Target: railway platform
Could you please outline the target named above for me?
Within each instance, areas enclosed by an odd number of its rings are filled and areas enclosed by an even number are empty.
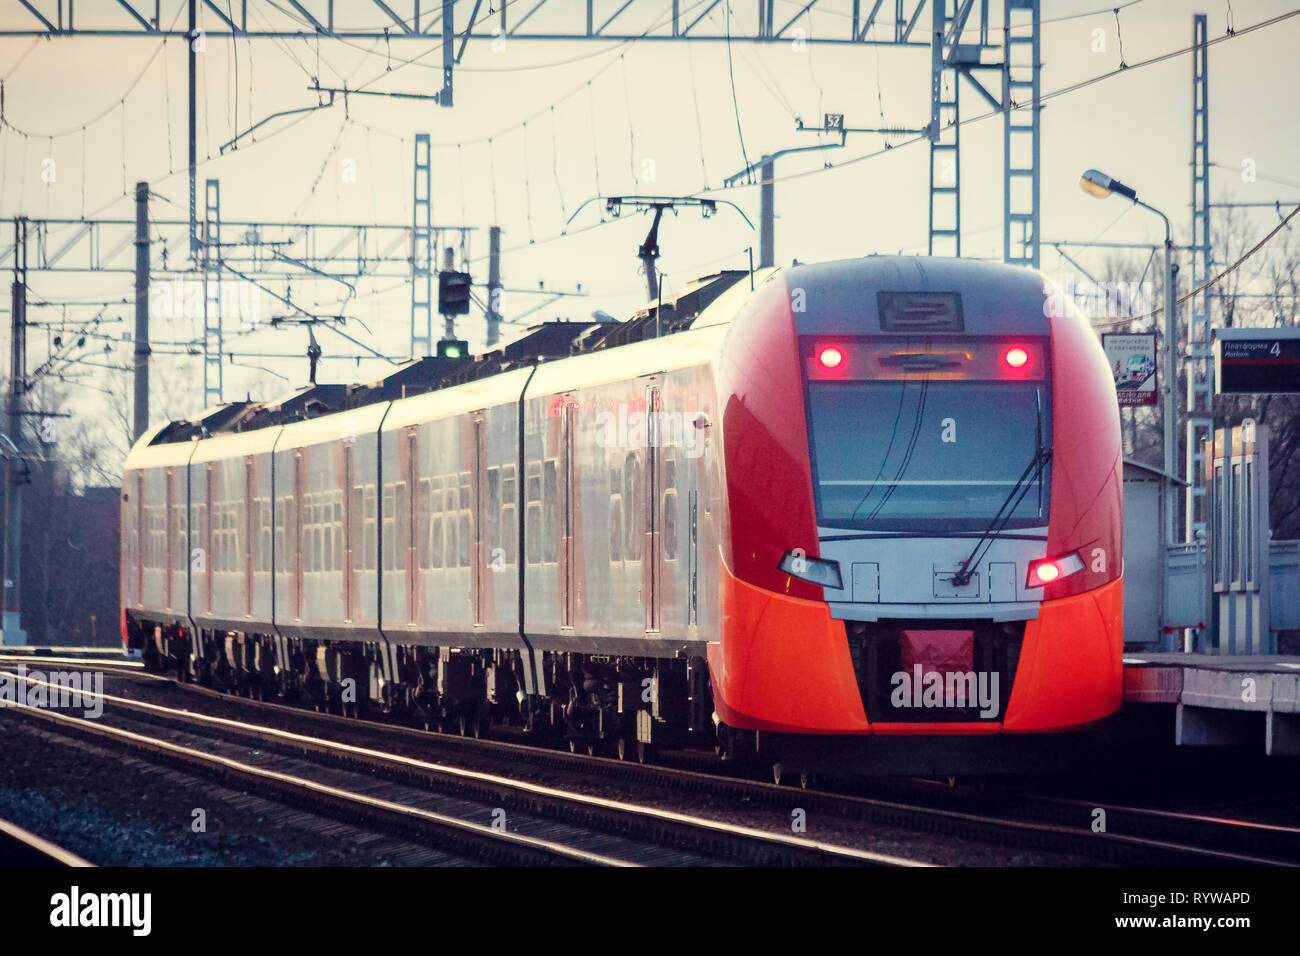
[[[1212,655],[1172,652],[1131,652],[1124,657],[1124,702],[1126,711],[1135,708],[1172,709],[1174,743],[1180,746],[1232,746],[1264,751],[1269,756],[1300,756],[1300,656],[1274,655]],[[1163,715],[1154,715],[1158,726]]]

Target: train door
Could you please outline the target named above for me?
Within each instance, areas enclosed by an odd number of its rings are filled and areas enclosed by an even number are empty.
[[[257,530],[256,516],[258,512],[255,479],[255,458],[251,456],[245,456],[243,523],[241,530],[244,540],[243,556],[244,568],[243,608],[245,616],[251,617],[253,612],[254,552]]]
[[[294,449],[294,471],[292,493],[289,508],[289,548],[292,574],[290,592],[291,615],[294,620],[301,620],[303,616],[303,591],[304,585],[302,524],[303,510],[302,503],[306,486],[306,461],[304,457],[304,449]]]
[[[405,589],[407,605],[407,621],[413,623],[418,620],[419,606],[417,591],[419,584],[419,565],[416,547],[416,522],[418,487],[418,456],[417,426],[408,426],[402,438],[405,444],[405,465],[404,476],[399,488],[405,487],[405,492],[397,495],[397,519],[402,548],[405,552],[405,562],[401,565],[405,570]]]
[[[165,534],[163,583],[164,593],[163,606],[169,610],[173,608],[173,589],[174,543],[176,516],[174,485],[174,468],[168,467],[164,471],[165,487]]]
[[[213,533],[218,493],[218,466],[216,462],[208,462],[206,466],[205,483],[205,511],[203,555],[203,605],[207,613],[212,613],[214,605],[214,590],[215,556],[213,551],[214,537]]]
[[[143,586],[147,544],[147,535],[145,499],[146,485],[145,472],[142,470],[137,473],[136,502],[136,546],[134,574],[134,604],[143,605]]]
[[[661,389],[655,384],[646,389],[646,439],[643,506],[644,524],[643,569],[643,587],[645,595],[645,624],[647,631],[658,631],[660,627],[661,551],[662,526],[660,423]]]
[[[354,491],[354,455],[353,442],[345,440],[343,444],[343,502],[344,516],[342,532],[344,536],[343,573],[344,590],[343,601],[344,620],[350,622],[354,620],[354,584],[355,580],[354,551],[360,546],[356,538],[356,529],[359,525],[359,517],[360,502]]]
[[[560,461],[561,472],[560,487],[560,519],[558,524],[559,544],[559,568],[562,584],[562,599],[560,613],[560,626],[568,628],[573,628],[576,593],[576,569],[574,563],[574,540],[576,519],[575,478],[576,467],[574,441],[576,410],[575,403],[566,398],[562,406]]]
[[[483,530],[485,526],[485,479],[485,437],[484,414],[480,411],[472,414],[472,464],[470,469],[471,491],[471,517],[472,535],[470,579],[473,624],[480,627],[484,621],[486,546]]]

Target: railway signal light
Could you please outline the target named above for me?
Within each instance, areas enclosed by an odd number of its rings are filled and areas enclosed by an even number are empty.
[[[439,276],[438,309],[440,315],[465,315],[469,313],[471,277],[469,273],[449,271],[440,271]]]
[[[437,354],[439,358],[456,359],[463,358],[469,354],[467,341],[463,340],[445,339],[438,342],[437,349]]]

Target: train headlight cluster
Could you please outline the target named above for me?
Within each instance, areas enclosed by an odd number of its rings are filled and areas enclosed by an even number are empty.
[[[1030,563],[1025,587],[1041,587],[1084,570],[1085,565],[1080,555],[1075,552],[1063,556],[1039,560]]]
[[[1004,351],[1003,360],[1008,367],[1015,369],[1020,369],[1026,366],[1029,361],[1029,354],[1025,348],[1018,346],[1014,346]]]

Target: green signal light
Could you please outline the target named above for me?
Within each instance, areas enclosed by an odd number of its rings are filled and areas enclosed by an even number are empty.
[[[461,357],[461,352],[458,346],[449,346],[444,351],[445,357],[456,358]]]

